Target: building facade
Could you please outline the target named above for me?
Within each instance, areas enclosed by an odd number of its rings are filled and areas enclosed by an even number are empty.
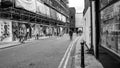
[[[74,7],[70,7],[69,9],[70,13],[69,14],[70,22],[70,26],[69,26],[71,30],[75,31],[75,17],[76,11]]]
[[[4,42],[17,41],[19,38],[20,31],[22,31],[24,35],[25,34],[28,32],[28,34],[29,38],[34,37],[37,32],[40,35],[38,36],[58,35],[64,32],[68,29],[69,19],[69,14],[68,1],[66,0],[0,0],[0,31],[0,42]]]
[[[102,46],[109,54],[115,58],[115,59],[120,60],[120,39],[119,35],[120,29],[119,30],[120,25],[119,27],[120,17],[120,1],[118,0],[99,0],[99,3],[100,7],[98,11],[100,12],[97,14],[101,15],[99,17],[99,23],[96,22],[96,18],[94,17],[96,17],[95,13],[96,13],[95,5],[95,1],[94,0],[88,1],[90,0],[85,0],[85,5],[86,3],[85,7],[86,6],[83,13],[84,13],[84,18],[85,21],[87,21],[87,26],[89,22],[90,25],[88,26],[91,28],[89,28],[91,32],[90,35],[92,39],[91,40],[91,44],[93,45],[94,51],[95,53],[97,49],[98,50],[96,47],[98,46]],[[89,16],[85,16],[87,13],[88,15]],[[99,43],[97,46],[96,43]],[[85,19],[88,19],[88,22],[87,20]],[[99,39],[99,41],[96,40]],[[98,51],[97,53],[99,53]],[[100,27],[97,27],[98,26]],[[100,30],[97,30],[98,29]]]

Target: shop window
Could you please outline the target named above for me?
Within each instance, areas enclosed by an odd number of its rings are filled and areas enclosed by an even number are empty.
[[[120,4],[120,1],[117,2],[107,7],[103,10],[101,12],[101,16],[104,16],[100,19],[102,20],[101,23],[101,42],[102,40],[101,44],[110,49],[116,52],[117,54],[119,52],[120,55],[120,22],[119,18],[120,14],[120,6],[119,8]],[[104,5],[106,4],[104,3],[103,3]],[[105,0],[101,0],[103,1]]]

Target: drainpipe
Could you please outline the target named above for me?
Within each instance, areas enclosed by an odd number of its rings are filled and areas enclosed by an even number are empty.
[[[95,20],[96,32],[96,42],[95,46],[96,44],[96,49],[95,47],[96,51],[95,55],[98,60],[99,58],[99,47],[100,43],[99,45],[100,41],[100,11],[99,13],[100,9],[100,5],[98,4],[100,4],[100,0],[95,0],[95,15],[96,19]]]
[[[93,18],[92,13],[92,0],[88,0],[90,1],[90,14],[91,18],[90,16],[91,21],[91,46],[89,52],[92,54],[94,54],[93,45],[93,25],[92,21],[93,22],[92,18],[93,20],[92,16]]]

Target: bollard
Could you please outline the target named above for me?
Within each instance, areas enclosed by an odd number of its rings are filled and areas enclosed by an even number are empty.
[[[84,42],[81,42],[81,68],[85,68],[84,57]]]

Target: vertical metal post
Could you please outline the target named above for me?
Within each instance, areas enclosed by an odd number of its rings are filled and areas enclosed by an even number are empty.
[[[92,16],[93,18],[92,11],[92,0],[88,0],[90,1],[90,11],[91,21],[91,43],[90,52],[91,50],[92,54],[94,53],[93,50],[94,52],[93,47],[93,25],[92,21],[93,22],[92,18],[93,20]]]
[[[2,17],[1,13],[2,15],[2,9],[1,7],[0,9],[0,18]],[[2,4],[1,5],[2,0],[1,0],[0,4],[0,8],[1,6]]]
[[[85,68],[84,57],[84,42],[81,42],[81,68]]]
[[[99,48],[100,36],[100,11],[99,13],[100,9],[100,4],[99,6],[100,0],[95,0],[95,9],[96,13],[95,11],[96,19],[95,21],[96,25],[95,23],[96,29],[96,50],[95,54],[97,59],[99,59]]]

